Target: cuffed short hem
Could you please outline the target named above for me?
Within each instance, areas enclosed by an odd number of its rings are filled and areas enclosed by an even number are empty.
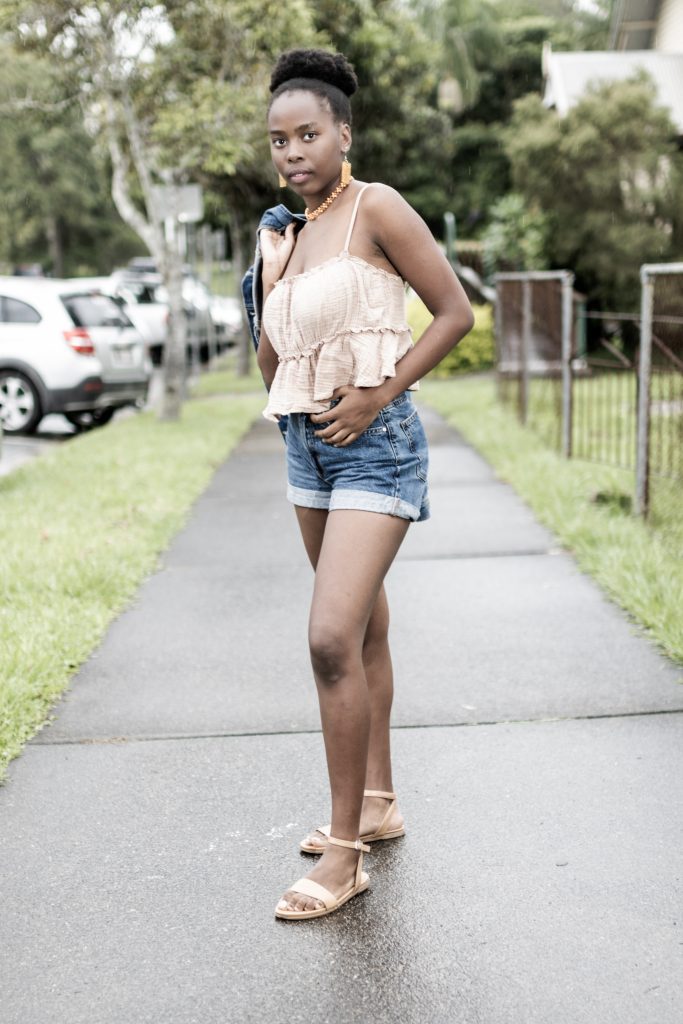
[[[320,492],[305,490],[288,485],[287,494],[288,500],[296,505],[313,508],[324,508],[330,511],[343,509],[367,511],[395,516],[413,521],[425,521],[430,516],[428,503],[420,508],[402,499],[369,491],[338,488],[331,492]]]
[[[328,509],[330,503],[331,491],[317,491],[304,489],[288,484],[287,489],[287,499],[292,503],[299,506],[313,508]]]

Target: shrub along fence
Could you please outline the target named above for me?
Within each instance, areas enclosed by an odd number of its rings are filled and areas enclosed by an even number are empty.
[[[683,484],[683,264],[645,265],[641,268],[642,295],[640,313],[586,313],[583,297],[573,291],[573,275],[568,271],[509,273],[496,275],[496,311],[495,316],[498,392],[500,400],[514,408],[520,420],[566,457],[573,456],[623,468],[634,473],[633,511],[647,515],[653,481]],[[588,325],[592,336],[590,349],[586,343]]]

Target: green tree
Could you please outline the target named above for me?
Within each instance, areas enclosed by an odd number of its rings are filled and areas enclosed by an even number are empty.
[[[235,273],[239,279],[252,257],[257,223],[263,210],[278,201],[277,179],[271,161],[266,125],[269,74],[280,52],[291,47],[320,45],[324,41],[315,33],[307,0],[292,0],[287,4],[249,0],[193,0],[188,3],[170,2],[166,6],[174,39],[159,53],[142,98],[153,122],[152,137],[171,163],[186,176],[201,183],[207,191],[207,204],[217,222],[229,231]],[[248,371],[252,345],[244,331],[240,351],[240,371]]]
[[[238,224],[258,188],[264,189],[267,165],[263,119],[268,67],[276,47],[294,43],[305,31],[308,9],[304,0],[293,0],[287,5],[251,0],[192,0],[184,5],[173,0],[167,4],[94,0],[84,7],[61,0],[15,0],[4,5],[16,27],[15,44],[49,54],[62,74],[76,81],[86,121],[106,142],[112,169],[111,194],[122,219],[139,235],[159,266],[168,290],[171,317],[164,363],[163,419],[178,417],[184,388],[185,328],[182,304],[180,255],[172,219],[167,220],[157,198],[159,185],[177,185],[193,179],[216,186],[232,222]]]
[[[454,153],[452,165],[452,209],[464,234],[479,234],[486,226],[492,205],[511,188],[510,166],[503,142],[503,129],[510,119],[515,101],[531,92],[539,93],[543,90],[542,51],[544,42],[549,41],[558,50],[597,48],[605,45],[609,20],[610,0],[600,0],[590,12],[574,0],[490,0],[483,4],[462,0],[412,0],[412,7],[422,19],[431,40],[434,63],[446,85],[442,90],[442,100],[449,105],[454,129]],[[453,93],[452,79],[457,83]]]
[[[345,53],[354,66],[359,79],[359,90],[353,100],[354,123],[352,157],[355,172],[360,178],[385,182],[398,189],[434,228],[440,229],[443,212],[450,205],[452,196],[451,165],[454,153],[452,127],[449,117],[437,108],[436,99],[439,76],[430,41],[420,26],[403,6],[384,0],[349,0],[341,6],[334,0],[318,0],[313,9],[314,26],[331,47]]]
[[[491,209],[491,220],[483,236],[485,269],[489,275],[499,271],[543,270],[547,267],[547,245],[548,225],[546,216],[537,209],[529,208],[524,197],[517,193],[509,193],[496,201]]]
[[[513,185],[530,206],[537,205],[549,220],[546,254],[553,266],[572,268],[577,275],[577,287],[604,306],[630,310],[637,304],[639,267],[643,262],[665,260],[671,253],[679,228],[680,196],[675,195],[680,179],[682,157],[675,144],[676,131],[667,109],[657,105],[655,86],[643,73],[626,82],[596,84],[563,120],[544,107],[537,96],[526,97],[516,104],[513,119],[505,134],[506,151],[511,163]]]
[[[474,105],[479,98],[482,81],[482,72],[489,66],[502,42],[499,24],[499,13],[494,0],[414,0],[414,6],[432,40],[437,46],[437,60],[442,79],[451,87],[448,91],[451,108],[458,113]]]
[[[170,319],[165,355],[163,396],[160,413],[161,419],[178,419],[181,409],[185,372],[185,322],[182,298],[182,274],[181,259],[172,219],[164,231],[164,214],[156,200],[154,187],[158,182],[175,183],[179,180],[152,139],[154,113],[140,101],[157,53],[167,45],[169,26],[161,5],[119,0],[96,0],[77,7],[65,0],[6,0],[3,9],[3,23],[15,27],[15,47],[49,56],[62,79],[78,84],[78,97],[93,134],[100,134],[106,142],[112,167],[111,195],[122,220],[139,235],[158,265],[168,291]]]
[[[37,261],[56,276],[105,271],[113,259],[124,258],[140,249],[140,243],[122,223],[115,210],[107,186],[107,171],[93,138],[85,131],[75,83],[59,75],[51,62],[32,53],[17,53],[7,41],[0,42],[0,163],[3,169],[2,200],[0,204],[0,261],[9,265]]]

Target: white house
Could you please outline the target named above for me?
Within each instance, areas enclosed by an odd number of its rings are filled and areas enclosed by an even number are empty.
[[[683,0],[616,0],[612,16],[609,51],[553,52],[548,43],[543,49],[543,69],[545,81],[544,103],[563,116],[579,101],[589,83],[597,81],[616,81],[629,78],[640,68],[649,73],[657,87],[659,102],[669,108],[674,122],[683,138]]]

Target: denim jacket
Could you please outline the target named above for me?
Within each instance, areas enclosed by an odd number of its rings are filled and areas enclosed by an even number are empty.
[[[242,295],[254,348],[258,348],[260,334],[263,299],[263,291],[261,277],[262,262],[260,246],[259,233],[262,228],[271,228],[283,233],[291,221],[300,222],[299,230],[306,222],[305,214],[293,213],[281,203],[277,206],[267,209],[262,216],[257,229],[255,254],[253,263],[246,272],[241,283]]]

